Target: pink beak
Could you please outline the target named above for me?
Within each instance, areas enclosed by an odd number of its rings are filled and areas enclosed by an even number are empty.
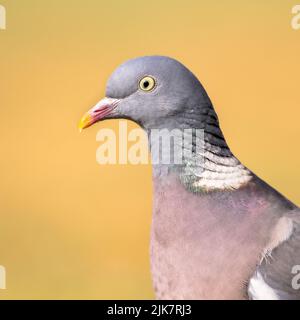
[[[85,114],[80,121],[79,126],[79,130],[81,131],[86,128],[103,119],[109,115],[112,115],[120,100],[118,99],[108,98],[104,98]]]

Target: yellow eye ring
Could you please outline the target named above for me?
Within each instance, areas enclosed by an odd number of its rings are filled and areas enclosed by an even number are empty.
[[[139,83],[139,88],[144,91],[148,92],[153,90],[155,88],[156,84],[156,82],[154,78],[150,76],[145,76],[147,77],[142,78]]]

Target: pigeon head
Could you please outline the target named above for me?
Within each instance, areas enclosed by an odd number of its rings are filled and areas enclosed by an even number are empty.
[[[96,106],[86,113],[79,125],[80,129],[86,128],[99,121],[107,119],[115,119],[120,118],[129,119],[137,123],[145,129],[177,127],[181,125],[189,126],[184,120],[186,114],[195,113],[195,111],[212,105],[204,89],[196,77],[184,66],[179,62],[171,58],[160,56],[146,56],[127,61],[116,69],[109,78],[106,89],[106,98],[102,99]]]

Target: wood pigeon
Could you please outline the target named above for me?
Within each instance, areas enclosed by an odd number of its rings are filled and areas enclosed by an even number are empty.
[[[151,236],[151,267],[155,291],[157,299],[300,299],[300,211],[298,207],[258,177],[241,163],[231,152],[220,129],[218,118],[208,95],[196,76],[179,62],[169,57],[157,56],[146,56],[127,61],[114,71],[107,83],[106,96],[81,119],[80,128],[85,128],[101,120],[121,118],[130,119],[139,124],[150,137],[153,130],[199,130],[203,131],[201,148],[194,148],[198,139],[186,139],[184,146],[187,151],[181,164],[173,162],[153,164],[153,216]],[[152,155],[160,145],[151,143],[150,147]],[[198,156],[202,161],[196,161]]]

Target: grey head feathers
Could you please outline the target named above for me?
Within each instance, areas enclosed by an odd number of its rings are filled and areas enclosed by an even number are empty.
[[[207,113],[200,109],[211,108],[211,103],[209,97],[199,81],[188,69],[179,62],[171,58],[160,56],[147,56],[127,61],[115,70],[109,79],[107,84],[106,95],[112,98],[122,99],[118,109],[119,117],[123,116],[137,122],[146,129],[162,127],[167,128],[182,126],[190,126],[191,123],[183,123],[184,117],[182,117],[181,122],[174,119],[185,113],[194,113],[199,112],[199,123],[193,123],[193,125],[200,125],[202,112]],[[144,76],[152,76],[155,80],[156,84],[154,89],[150,92],[144,92],[139,90],[138,83]]]

